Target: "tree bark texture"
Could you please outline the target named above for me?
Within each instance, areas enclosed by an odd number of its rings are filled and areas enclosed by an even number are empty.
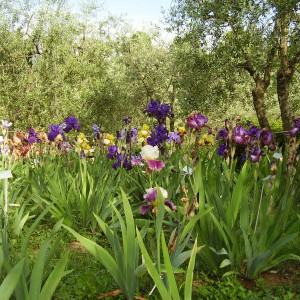
[[[279,69],[277,71],[277,94],[283,128],[283,130],[287,131],[291,129],[292,123],[292,116],[290,107],[289,102],[289,92],[290,82],[293,75],[295,71],[295,65],[298,60],[290,60],[288,54],[288,37],[289,33],[290,17],[289,12],[279,14],[276,23],[278,30],[278,52],[280,63]]]
[[[289,102],[289,88],[290,84],[291,76],[289,76],[287,70],[280,68],[277,72],[277,93],[278,101],[280,109],[283,130],[286,131],[290,130],[292,125],[292,116],[290,107]]]
[[[264,100],[264,96],[268,87],[270,83],[270,75],[272,67],[273,60],[275,55],[275,45],[269,51],[267,56],[266,63],[262,76],[255,69],[249,56],[248,55],[246,50],[244,50],[245,58],[246,60],[244,64],[239,66],[242,67],[248,72],[253,79],[255,83],[255,88],[252,90],[253,102],[257,117],[261,128],[271,129],[270,128],[266,112],[266,108]]]
[[[270,129],[270,126],[267,117],[266,112],[266,108],[264,100],[264,95],[268,86],[265,81],[257,78],[256,78],[255,82],[256,86],[255,87],[252,91],[253,101],[254,106],[257,116],[259,123],[261,128],[265,128]]]

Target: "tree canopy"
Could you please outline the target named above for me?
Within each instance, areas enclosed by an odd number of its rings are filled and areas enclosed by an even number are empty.
[[[299,114],[299,63],[300,59],[299,44],[299,1],[216,0],[190,1],[176,0],[166,15],[168,26],[177,34],[172,42],[164,41],[158,29],[154,28],[145,32],[132,30],[126,21],[112,17],[105,19],[97,17],[97,7],[87,5],[80,15],[70,12],[64,1],[22,1],[0,1],[0,69],[0,118],[12,120],[16,130],[28,127],[46,127],[50,124],[60,122],[67,116],[76,115],[84,126],[90,126],[95,123],[108,130],[114,130],[119,127],[124,116],[133,116],[138,124],[144,122],[142,112],[151,98],[170,104],[175,114],[182,118],[194,110],[205,113],[217,123],[238,114],[253,120],[257,119],[261,127],[270,127],[279,117],[285,130],[289,129],[293,115]]]
[[[208,0],[201,1],[181,0],[176,0],[170,12],[169,23],[177,32],[192,44],[208,48],[212,53],[223,47],[222,57],[218,57],[217,63],[226,60],[228,68],[234,67],[244,69],[254,81],[252,90],[253,104],[261,127],[270,127],[264,98],[272,79],[277,81],[277,97],[284,129],[288,130],[291,126],[292,114],[290,107],[289,94],[290,82],[300,62],[299,39],[300,2],[294,0],[290,1],[282,0],[244,0],[230,1]]]

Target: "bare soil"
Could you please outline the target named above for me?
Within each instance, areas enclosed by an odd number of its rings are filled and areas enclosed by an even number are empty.
[[[277,286],[284,285],[288,287],[292,287],[300,293],[300,265],[299,263],[294,266],[290,266],[286,268],[276,269],[272,270],[259,274],[256,280],[248,280],[244,278],[240,277],[238,278],[241,283],[246,289],[251,290],[256,289],[259,279],[264,279],[264,287],[272,287]]]

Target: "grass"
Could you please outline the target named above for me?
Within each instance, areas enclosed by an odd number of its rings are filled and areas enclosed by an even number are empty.
[[[67,232],[65,232],[60,251],[62,254],[69,250],[69,261],[66,269],[73,271],[69,275],[62,279],[54,295],[54,300],[83,300],[96,299],[97,296],[101,295],[113,290],[118,289],[118,287],[111,276],[101,264],[90,254]],[[101,234],[93,233],[82,230],[81,233],[98,243],[108,246],[107,242]]]
[[[235,276],[221,277],[202,272],[204,266],[198,261],[197,268],[194,275],[193,299],[247,299],[251,300],[262,299],[280,299],[287,300],[300,298],[299,277],[300,279],[300,264],[292,263],[279,265],[277,269],[262,274],[254,281],[249,282]],[[71,239],[70,235],[66,233],[61,248],[61,252],[70,251],[69,262],[67,268],[74,271],[70,274],[62,279],[54,295],[55,300],[95,299],[99,296],[117,290],[118,286],[114,282],[109,273],[78,243]],[[147,273],[140,278],[139,290],[136,294],[148,299],[160,299],[156,290],[149,296],[154,284]],[[107,243],[103,236],[95,235],[94,238],[99,243],[106,245]],[[124,295],[118,295],[114,297],[107,297],[104,299],[125,299]],[[294,242],[286,247],[296,246]],[[180,275],[176,278],[181,281]],[[86,234],[91,238],[90,234]]]
[[[260,299],[281,299],[285,300],[294,299],[300,299],[300,263],[289,261],[272,270],[259,275],[255,281],[247,281],[242,278],[231,276],[223,278],[210,273],[206,272],[204,262],[198,257],[196,261],[196,266],[194,276],[193,299],[247,299],[251,300]],[[63,236],[59,248],[59,252],[55,255],[54,260],[49,266],[49,271],[61,257],[64,253],[69,252],[69,258],[67,269],[73,272],[62,278],[53,297],[54,300],[81,300],[97,299],[97,297],[116,290],[119,288],[116,284],[111,276],[102,265],[98,262],[67,232],[63,232]],[[31,237],[28,251],[30,260],[34,261],[39,247],[49,234],[53,225],[50,219],[40,223]],[[149,296],[154,284],[149,275],[145,274],[140,279],[139,289],[136,294],[148,299],[161,299],[156,290]],[[106,237],[98,232],[91,233],[83,229],[79,233],[93,240],[107,249],[110,249]],[[300,250],[300,236],[298,238],[286,245],[282,252],[293,250],[297,255]],[[11,230],[10,235],[13,247],[17,250],[20,246],[19,238]],[[126,299],[122,294],[111,298],[107,297],[104,299]],[[182,280],[180,273],[176,278],[180,284]],[[26,233],[26,224],[24,230]]]
[[[83,300],[94,299],[98,296],[112,290],[117,289],[117,287],[114,282],[110,275],[99,263],[95,261],[94,257],[88,253],[82,252],[82,248],[70,250],[69,262],[67,268],[73,270],[73,272],[64,278],[61,282],[54,296],[54,299],[61,300],[81,299]]]

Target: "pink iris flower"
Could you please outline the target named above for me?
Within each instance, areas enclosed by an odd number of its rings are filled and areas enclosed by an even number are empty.
[[[148,168],[153,171],[153,170],[158,171],[159,171],[166,165],[162,162],[164,161],[158,160],[147,160]]]

